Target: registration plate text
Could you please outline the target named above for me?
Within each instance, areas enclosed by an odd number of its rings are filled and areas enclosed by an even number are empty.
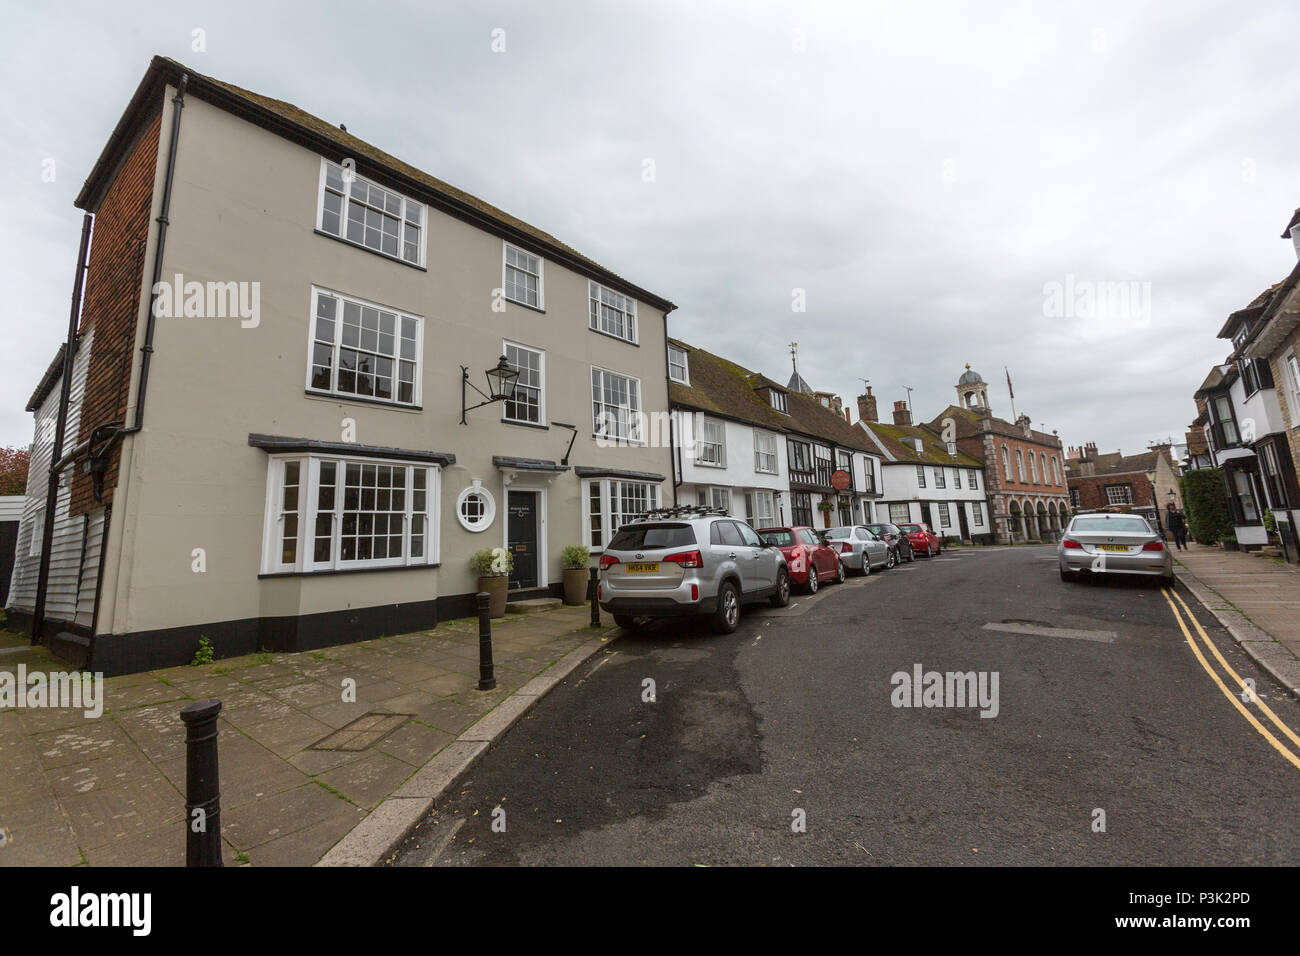
[[[659,569],[658,563],[635,563],[626,565],[628,573],[656,573]]]

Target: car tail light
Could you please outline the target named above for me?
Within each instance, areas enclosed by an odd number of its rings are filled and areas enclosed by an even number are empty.
[[[699,592],[697,584],[691,584],[691,601],[698,601],[699,597]]]
[[[1144,551],[1164,551],[1164,545],[1162,541],[1153,541],[1144,545],[1142,549]]]
[[[848,554],[852,552],[852,546],[848,541],[842,543],[840,549],[840,553]]]
[[[662,561],[670,563],[677,563],[684,568],[702,568],[702,556],[700,550],[694,550],[667,555]]]
[[[1062,541],[1062,545],[1064,549],[1081,549],[1082,545],[1077,541],[1067,538]]]
[[[612,565],[620,563],[618,558],[608,555],[601,555],[599,564],[601,569],[604,570]]]

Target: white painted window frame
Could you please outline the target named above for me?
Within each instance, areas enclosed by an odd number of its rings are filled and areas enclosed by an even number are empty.
[[[656,482],[606,477],[583,479],[580,486],[582,503],[580,511],[582,543],[593,553],[603,552],[618,529],[614,524],[614,514],[624,517],[614,508],[613,499],[616,488],[621,502],[621,487],[624,483],[647,486],[648,492],[648,508],[653,509],[661,506],[661,486]],[[598,487],[601,506],[601,533],[599,542],[592,541],[591,515],[591,489],[593,485]]]
[[[589,280],[589,328],[594,331],[631,344],[639,344],[639,325],[637,313],[637,303],[635,299],[609,286]],[[619,335],[606,329],[601,314],[601,291],[619,297],[622,301],[623,307],[616,309],[624,315],[625,319],[630,325],[630,336]],[[591,309],[595,304],[595,311]]]
[[[696,443],[696,464],[701,467],[723,469],[727,468],[726,433],[725,422],[700,416],[699,421],[699,432]],[[717,461],[705,459],[704,451],[706,446],[711,449],[716,448]],[[716,440],[707,436],[712,432],[717,435]]]
[[[324,226],[324,202],[328,169],[332,166],[340,169],[341,173],[347,173],[339,163],[335,163],[322,156],[319,175],[317,204],[316,229],[323,234],[336,238],[355,247],[368,250],[389,259],[409,265],[425,268],[430,215],[431,211],[429,205],[352,171],[344,179],[343,200],[340,211],[340,233],[329,232]],[[402,230],[398,237],[398,254],[394,255],[347,238],[348,207],[352,201],[350,186],[353,179],[363,182],[398,197],[403,201],[398,217],[402,225]],[[401,253],[404,247],[406,216],[408,204],[418,204],[422,210],[420,229],[419,256],[417,263],[403,257]]]
[[[532,422],[525,419],[510,418],[507,414],[507,402],[502,402],[501,420],[508,423],[535,426],[545,426],[548,421],[546,409],[546,351],[541,349],[508,339],[503,339],[502,350],[502,355],[508,355],[508,349],[512,347],[517,349],[535,354],[539,357],[539,373],[540,379],[538,405],[538,421]]]
[[[779,471],[779,453],[778,438],[776,434],[755,429],[754,435],[755,473],[777,475]],[[771,468],[762,467],[765,458],[771,458]],[[770,443],[770,451],[765,450],[765,443]]]
[[[438,565],[440,558],[441,468],[436,463],[334,454],[292,453],[268,456],[262,551],[262,574],[315,573],[334,571],[377,570]],[[341,530],[346,468],[348,464],[397,466],[406,467],[406,503],[403,525],[403,557],[346,561],[341,560]],[[330,560],[316,563],[309,555],[314,552],[315,526],[320,484],[320,464],[333,461],[336,465],[336,489]],[[300,462],[299,493],[299,526],[295,560],[292,564],[281,562],[281,541],[283,522],[281,506],[285,463]],[[416,560],[410,557],[411,517],[413,513],[413,469],[426,469],[425,554]]]
[[[305,382],[306,391],[314,395],[327,395],[342,401],[356,401],[369,404],[390,405],[399,408],[418,408],[422,406],[422,396],[424,317],[392,306],[378,303],[328,287],[313,285],[310,293]],[[394,397],[399,393],[401,350],[401,319],[412,319],[416,326],[413,392],[413,399],[410,403],[393,398],[384,398],[337,390],[340,367],[339,355],[342,348],[343,310],[348,301],[370,308],[396,314],[393,389]],[[334,297],[339,303],[335,314],[330,386],[327,390],[312,385],[318,315],[316,306],[321,295]]]
[[[641,380],[636,377],[599,366],[593,365],[589,367],[592,373],[591,387],[593,436],[606,441],[629,445],[645,445],[645,439],[640,433],[642,424],[641,407]],[[629,398],[635,398],[635,405],[630,405],[628,411],[628,431],[635,433],[633,437],[598,435],[597,428],[600,411],[610,406],[606,406],[603,399],[603,386],[599,399],[597,395],[597,385],[594,379],[597,372],[602,376],[613,376],[627,380],[633,387],[629,388]]]
[[[545,260],[542,256],[503,240],[502,253],[502,295],[507,301],[540,311],[545,311],[545,280],[544,276]],[[510,285],[506,280],[511,269],[530,275],[536,275],[538,288],[538,302],[535,304],[510,296]],[[513,250],[516,254],[526,256],[536,261],[538,271],[534,273],[508,262],[509,250]]]
[[[670,381],[689,386],[690,382],[689,375],[689,363],[688,354],[686,350],[670,343],[667,347],[669,374]],[[681,367],[681,378],[674,374],[676,365]],[[680,362],[674,362],[674,353],[680,354],[681,358]]]

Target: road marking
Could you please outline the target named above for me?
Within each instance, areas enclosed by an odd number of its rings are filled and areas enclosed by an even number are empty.
[[[1220,664],[1240,687],[1246,689],[1245,681],[1237,674],[1224,658],[1216,646],[1208,636],[1188,606],[1177,592],[1172,593],[1192,622],[1204,643],[1208,646]],[[1274,712],[1263,703],[1258,694],[1252,692],[1254,701],[1275,726],[1291,739],[1296,745],[1300,747],[1300,736],[1278,718]]]
[[[1112,644],[1116,639],[1116,632],[1062,628],[1015,623],[999,623],[991,622],[983,625],[983,629],[1008,633],[1067,638]]]
[[[1221,678],[1212,668],[1187,628],[1175,604],[1170,598],[1168,590],[1161,587],[1161,593],[1165,598],[1188,644],[1200,664],[1230,702],[1273,747],[1298,769],[1300,769],[1300,758],[1287,748],[1262,725],[1254,715],[1250,713],[1236,695],[1226,686]]]

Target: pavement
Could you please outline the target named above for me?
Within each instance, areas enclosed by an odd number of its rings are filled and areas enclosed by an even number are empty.
[[[1189,605],[1144,581],[1059,581],[1054,546],[964,550],[794,596],[790,609],[750,609],[735,634],[720,637],[695,624],[654,625],[622,636],[580,667],[476,763],[411,832],[391,863],[402,866],[513,865],[1294,865],[1300,861],[1300,707],[1180,585],[1173,590]],[[999,675],[997,715],[984,718],[974,706],[895,706],[896,675],[926,670]],[[1232,689],[1237,679],[1253,681],[1258,696],[1246,703]]]
[[[1192,542],[1185,550],[1175,550],[1174,555],[1181,567],[1176,570],[1177,576],[1213,614],[1245,651],[1296,696],[1300,698],[1300,567],[1263,554],[1237,551],[1232,552]]]
[[[587,606],[511,614],[492,623],[496,689],[478,691],[478,620],[452,620],[432,630],[293,654],[266,653],[104,679],[102,717],[89,717],[80,709],[0,708],[0,866],[184,865],[185,733],[178,711],[193,699],[220,698],[219,751],[223,853],[225,865],[314,865],[334,849],[333,863],[373,863],[406,831],[392,808],[412,809],[410,793],[394,803],[388,798],[403,787],[427,794],[434,778],[449,782],[556,682],[618,631],[590,628]],[[26,636],[0,630],[0,673],[67,671],[67,667],[42,647],[30,648]],[[403,715],[382,725],[377,741],[357,735],[326,741],[334,732],[371,713]],[[355,680],[355,701],[344,700],[343,686]],[[355,749],[318,749],[318,743]]]

